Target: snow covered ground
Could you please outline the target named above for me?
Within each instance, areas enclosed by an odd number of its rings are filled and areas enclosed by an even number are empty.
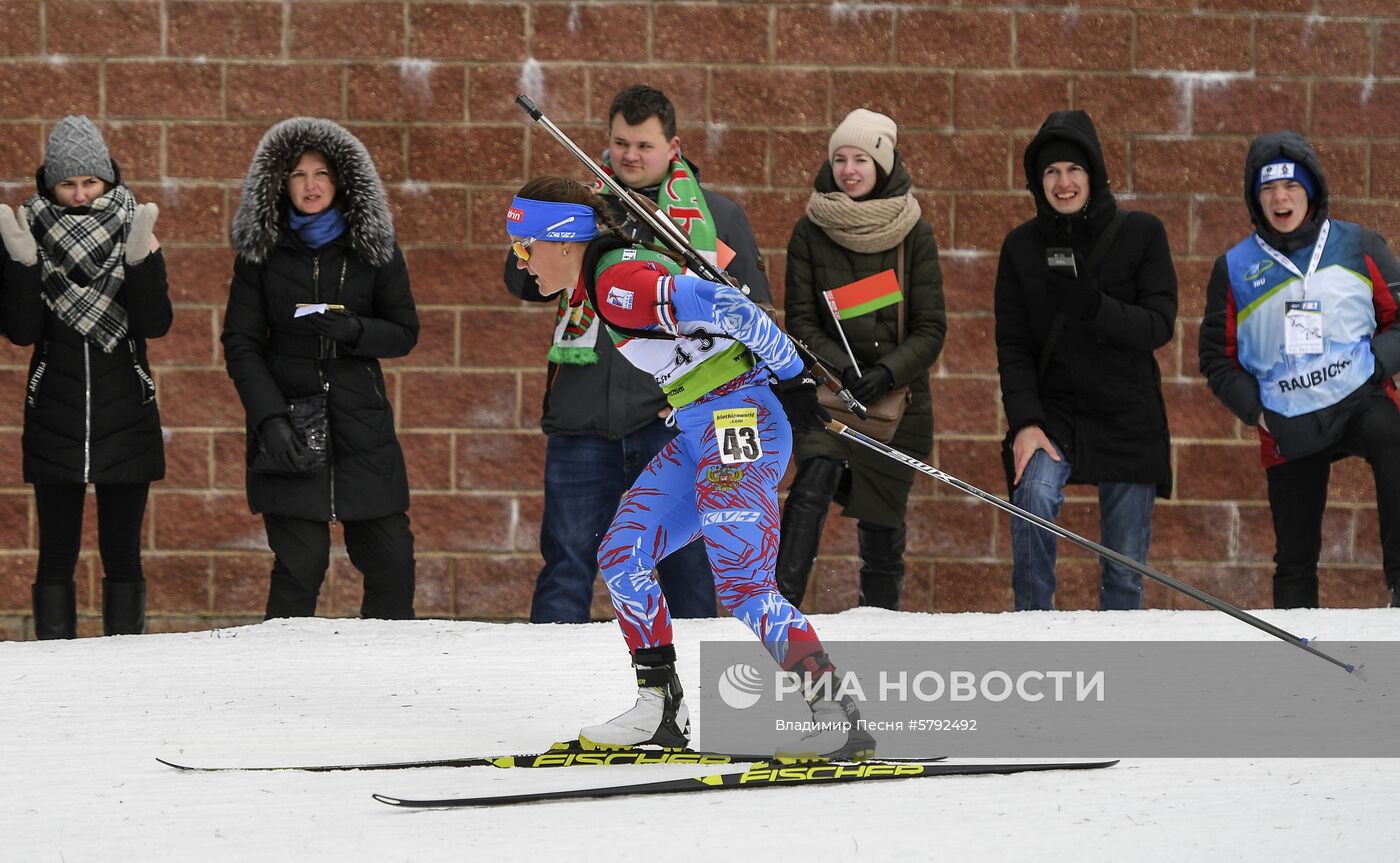
[[[1194,861],[1391,860],[1399,838],[1400,759],[1131,759],[1103,771],[922,779],[869,784],[536,804],[490,810],[398,810],[371,800],[371,792],[413,797],[498,793],[700,774],[716,769],[675,766],[572,768],[561,770],[436,769],[383,773],[181,773],[156,763],[156,755],[206,765],[426,758],[539,749],[631,704],[631,684],[621,640],[613,624],[544,627],[443,621],[390,622],[311,619],[196,633],[0,645],[0,859],[18,861],[428,860],[737,861],[772,855],[801,860],[959,860]],[[1267,637],[1217,611],[910,615],[863,609],[814,618],[824,640],[1243,640]],[[1288,631],[1334,640],[1395,640],[1400,610],[1271,610],[1260,614]],[[723,619],[677,623],[677,642],[686,690],[697,691],[699,642],[748,638],[739,622]],[[1299,663],[1321,661],[1298,651]]]

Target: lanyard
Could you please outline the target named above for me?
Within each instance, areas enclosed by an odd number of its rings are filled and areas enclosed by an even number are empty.
[[[1255,238],[1259,246],[1276,261],[1292,273],[1302,279],[1302,298],[1307,299],[1308,280],[1315,273],[1326,244],[1330,231],[1330,219],[1323,223],[1318,235],[1308,269],[1306,274],[1300,271],[1290,259],[1269,245],[1256,233]]]

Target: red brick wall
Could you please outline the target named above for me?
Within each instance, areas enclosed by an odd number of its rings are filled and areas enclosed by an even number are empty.
[[[136,194],[158,201],[178,317],[171,335],[151,345],[168,439],[169,477],[153,489],[145,536],[152,630],[205,627],[259,618],[269,561],[259,520],[247,513],[241,480],[242,414],[216,343],[232,256],[226,239],[241,176],[263,129],[289,114],[315,114],[340,120],[366,141],[388,185],[424,323],[418,350],[386,366],[413,482],[422,615],[522,617],[536,572],[543,443],[537,425],[550,311],[513,302],[499,286],[502,206],[520,181],[543,172],[580,172],[558,145],[527,127],[511,100],[524,88],[588,150],[602,147],[606,107],[616,89],[641,79],[665,89],[678,105],[686,151],[703,166],[706,181],[744,201],[778,287],[788,232],[802,209],[830,127],[856,105],[888,112],[901,123],[901,144],[942,250],[951,327],[935,377],[938,467],[988,490],[1000,489],[1000,414],[989,304],[1000,237],[1032,211],[1019,168],[1021,149],[1049,110],[1082,106],[1097,118],[1115,186],[1129,206],[1150,209],[1165,219],[1178,264],[1182,304],[1177,339],[1161,351],[1174,438],[1177,497],[1157,510],[1153,560],[1160,568],[1239,604],[1267,604],[1272,536],[1252,437],[1212,399],[1194,368],[1198,319],[1211,260],[1247,230],[1239,195],[1244,147],[1260,131],[1293,126],[1312,136],[1328,169],[1336,214],[1400,236],[1400,9],[1393,0],[1097,0],[1069,9],[1062,0],[827,3],[703,2],[184,2],[180,0],[0,0],[0,197],[14,205],[26,196],[51,123],[68,112],[98,119]],[[994,509],[921,477],[912,502],[906,607],[927,610],[999,610],[1010,606],[1007,519]],[[3,348],[0,363],[0,639],[25,637],[37,538],[31,496],[18,471],[25,350]],[[1324,555],[1324,603],[1370,605],[1383,601],[1372,480],[1356,459],[1335,471]],[[846,608],[855,598],[854,525],[833,518],[813,587],[816,610]],[[1096,566],[1087,554],[1065,550],[1060,607],[1093,606]],[[97,632],[101,574],[90,517],[79,577],[84,632]],[[358,579],[337,554],[322,612],[349,615],[358,607]],[[1080,495],[1068,506],[1067,527],[1097,536],[1093,499]],[[1150,605],[1191,606],[1153,583]]]

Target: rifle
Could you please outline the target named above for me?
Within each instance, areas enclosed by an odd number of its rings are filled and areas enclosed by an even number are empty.
[[[647,227],[658,240],[679,257],[686,269],[706,280],[734,287],[748,296],[749,288],[704,257],[691,243],[688,235],[668,217],[661,213],[657,203],[622,185],[581,149],[541,111],[529,97],[522,94],[516,98],[517,104],[540,126],[576,158],[615,195],[618,200],[636,220]],[[857,416],[863,418],[867,415],[865,408],[812,353],[802,341],[788,335],[815,379],[836,393],[845,407]]]

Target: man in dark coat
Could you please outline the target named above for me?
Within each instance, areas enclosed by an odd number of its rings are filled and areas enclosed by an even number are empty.
[[[1318,565],[1331,462],[1353,455],[1365,457],[1374,475],[1385,575],[1393,606],[1400,606],[1400,408],[1392,376],[1400,367],[1400,328],[1395,327],[1400,300],[1400,265],[1380,234],[1356,224],[1328,218],[1329,195],[1326,177],[1312,145],[1296,131],[1266,133],[1250,144],[1245,163],[1244,197],[1255,231],[1217,259],[1208,287],[1199,343],[1200,367],[1214,393],[1242,422],[1258,427],[1276,543],[1273,595],[1275,607],[1315,607],[1319,604]]]
[[[343,522],[347,554],[365,578],[363,617],[412,618],[414,586],[413,540],[408,521],[409,492],[406,471],[378,358],[404,356],[415,346],[420,328],[403,255],[395,241],[391,216],[378,174],[364,146],[341,126],[326,120],[294,117],[271,128],[260,143],[245,181],[231,235],[237,256],[222,336],[227,367],[247,413],[248,457],[247,491],[251,510],[262,514],[275,559],[266,617],[311,616],[329,561],[329,522]],[[299,409],[315,413],[323,393],[329,442],[315,424],[295,426]]]
[[[545,496],[540,542],[544,564],[537,578],[530,618],[535,623],[580,623],[589,621],[599,544],[623,496],[649,462],[676,434],[658,414],[668,405],[657,382],[619,356],[607,336],[597,337],[598,326],[568,332],[569,322],[560,320],[550,354],[541,425],[546,435]],[[699,169],[681,155],[674,106],[662,92],[641,84],[618,92],[610,109],[608,166],[621,184],[662,205],[664,193],[675,189],[677,181],[693,185],[709,218],[696,217],[690,235],[707,223],[710,234],[733,251],[733,260],[719,263],[750,289],[753,300],[771,304],[771,296],[754,236],[742,208],[725,196],[699,185]],[[697,540],[659,563],[657,572],[672,618],[713,617],[717,613],[712,574],[702,543]],[[524,301],[559,303],[557,296],[542,297],[534,280],[508,253],[504,271],[505,289]],[[646,228],[629,222],[624,225],[639,240],[652,240]],[[627,213],[610,193],[604,196],[620,223]]]
[[[1098,485],[1102,544],[1141,562],[1147,561],[1155,496],[1168,497],[1171,489],[1170,442],[1155,350],[1172,340],[1177,304],[1177,285],[1164,225],[1151,213],[1119,211],[1112,195],[1098,138],[1090,117],[1083,111],[1052,112],[1026,150],[1024,165],[1038,214],[1010,232],[1002,245],[995,291],[996,340],[1003,404],[1009,427],[1005,445],[1008,477],[1014,504],[1051,521],[1059,516],[1067,482]],[[1011,518],[1015,609],[1053,609],[1057,541],[1053,534],[1015,517]],[[1141,574],[1103,559],[1099,607],[1106,609],[1140,608],[1142,600]],[[1057,250],[1054,268],[1046,255]]]

